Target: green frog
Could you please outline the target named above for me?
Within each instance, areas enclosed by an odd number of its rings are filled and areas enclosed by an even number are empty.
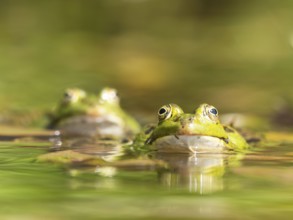
[[[112,88],[104,88],[99,95],[88,94],[83,90],[76,88],[66,90],[62,99],[59,104],[55,109],[55,110],[50,116],[50,122],[47,128],[59,129],[64,135],[71,136],[84,136],[112,138],[122,138],[131,136],[139,132],[140,127],[136,120],[126,113],[120,106],[120,101],[116,90]]]
[[[184,113],[182,109],[176,104],[169,104],[161,107],[158,112],[158,124],[150,129],[146,130],[142,136],[142,134],[138,135],[139,141],[135,141],[134,144],[146,138],[145,144],[152,146],[161,152],[171,152],[182,153],[191,152],[195,153],[200,152],[222,152],[227,149],[230,150],[242,150],[248,148],[248,145],[245,139],[231,126],[221,124],[218,117],[218,110],[213,106],[206,104],[202,104],[197,108],[193,114],[188,113]]]

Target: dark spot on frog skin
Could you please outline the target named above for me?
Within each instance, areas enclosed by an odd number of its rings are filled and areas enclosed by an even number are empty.
[[[153,125],[149,127],[145,130],[145,133],[146,135],[153,131],[155,127],[155,125]]]
[[[227,138],[223,138],[224,142],[228,144],[229,143],[229,139]]]
[[[229,127],[225,126],[224,125],[224,130],[227,132],[231,133],[235,133],[235,131]]]
[[[193,123],[194,117],[187,117],[189,118],[184,118],[180,119],[180,123],[183,130],[187,124],[189,124]]]
[[[173,119],[174,122],[178,122],[179,121],[179,117],[177,117]]]

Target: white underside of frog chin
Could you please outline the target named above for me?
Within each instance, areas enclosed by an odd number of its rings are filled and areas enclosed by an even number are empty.
[[[170,136],[166,136],[159,138],[153,143],[156,147],[159,152],[174,153],[218,153],[223,151],[225,147],[225,143],[222,139],[215,137],[208,136],[194,135],[177,135],[179,136],[172,135],[168,135]]]
[[[114,115],[109,115],[105,116],[98,116],[100,117],[92,116],[75,116],[71,118],[69,118],[62,122],[58,127],[61,131],[63,134],[67,135],[90,136],[114,137],[123,137],[125,134],[125,129],[123,121],[118,117]]]

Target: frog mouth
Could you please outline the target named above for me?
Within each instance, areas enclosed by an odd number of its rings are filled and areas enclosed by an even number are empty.
[[[223,139],[216,137],[200,135],[168,135],[170,136],[165,136],[157,139],[153,142],[159,152],[174,153],[194,153],[192,154],[199,153],[216,153],[223,152],[224,149],[226,145],[225,141]]]

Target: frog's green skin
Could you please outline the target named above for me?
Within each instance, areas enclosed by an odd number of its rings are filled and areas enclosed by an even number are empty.
[[[48,126],[50,128],[60,129],[63,133],[67,135],[90,136],[98,136],[116,138],[121,138],[138,133],[140,128],[139,124],[120,107],[119,102],[119,98],[115,89],[109,88],[104,88],[98,96],[86,93],[86,92],[80,89],[75,88],[66,90],[63,98],[55,110],[50,117],[50,122]]]
[[[247,148],[248,146],[245,140],[236,130],[231,127],[222,125],[218,118],[218,112],[216,108],[207,104],[202,104],[196,109],[194,114],[184,113],[180,107],[174,104],[169,104],[160,108],[158,114],[159,120],[158,124],[147,137],[146,143],[155,146],[159,151],[166,152],[183,152],[181,153],[190,152],[221,152],[225,149],[229,149],[238,150]]]

